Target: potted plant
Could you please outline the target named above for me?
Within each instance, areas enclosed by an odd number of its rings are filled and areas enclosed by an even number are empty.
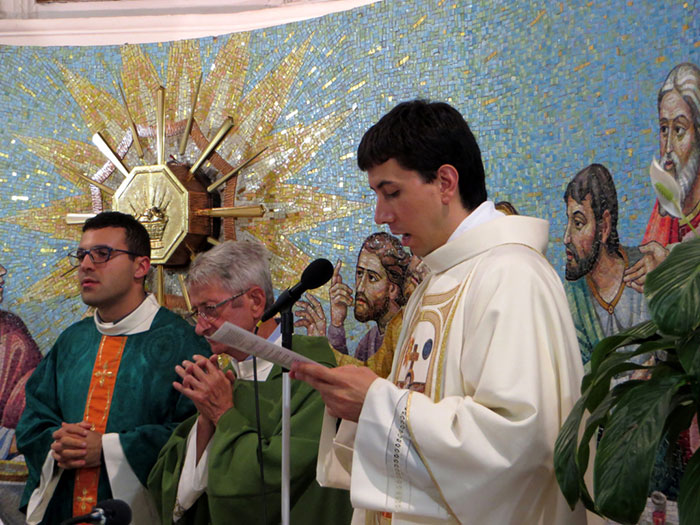
[[[657,268],[647,275],[644,293],[652,319],[600,341],[593,350],[590,371],[582,380],[582,394],[560,431],[555,447],[554,459],[556,476],[563,494],[572,508],[579,500],[591,511],[622,523],[637,523],[646,503],[653,466],[659,445],[665,433],[674,444],[680,432],[687,429],[700,407],[700,237],[677,245]],[[696,452],[689,461],[681,481],[678,505],[681,525],[697,525],[700,521],[700,452]],[[621,372],[648,368],[649,378],[645,380],[629,380],[610,388],[612,378]],[[593,496],[588,491],[584,479],[594,437],[598,439],[595,453],[593,475]],[[649,367],[629,361],[631,357],[661,351],[666,355]],[[632,350],[624,349],[631,345],[639,345]]]

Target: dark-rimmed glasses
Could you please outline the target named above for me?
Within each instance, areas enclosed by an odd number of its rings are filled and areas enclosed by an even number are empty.
[[[198,318],[200,317],[208,322],[216,320],[219,316],[218,309],[227,303],[236,299],[242,296],[250,290],[246,289],[214,305],[206,305],[193,308],[191,312],[186,315],[185,318],[192,323],[196,324]]]
[[[95,246],[89,249],[79,248],[68,255],[71,264],[76,267],[80,265],[85,257],[85,256],[89,256],[91,260],[94,264],[101,264],[106,262],[122,253],[134,256],[141,256],[143,255],[126,250],[113,248],[108,246]]]

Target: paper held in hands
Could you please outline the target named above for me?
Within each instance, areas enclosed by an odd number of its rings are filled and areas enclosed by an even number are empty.
[[[219,342],[248,354],[256,356],[283,367],[289,370],[294,362],[299,362],[314,363],[314,361],[302,355],[277,345],[229,322],[224,322],[216,332],[207,338]]]

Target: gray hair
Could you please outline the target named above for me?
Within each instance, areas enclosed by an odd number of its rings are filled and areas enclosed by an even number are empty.
[[[700,133],[700,68],[694,64],[690,63],[681,63],[673,68],[668,75],[659,91],[657,104],[660,109],[662,98],[669,92],[674,90],[678,92],[690,108],[692,113],[694,126],[697,132]]]
[[[229,240],[222,243],[205,252],[199,254],[191,264],[186,279],[186,287],[209,285],[223,287],[233,294],[240,292],[254,285],[261,287],[266,297],[266,308],[271,307],[274,301],[273,291],[268,260],[270,254],[263,245],[256,241],[233,241]]]

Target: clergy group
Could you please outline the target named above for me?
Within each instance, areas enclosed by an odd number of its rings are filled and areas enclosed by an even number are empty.
[[[446,103],[415,100],[398,104],[367,131],[358,143],[357,160],[375,197],[375,222],[386,227],[400,242],[378,236],[360,250],[356,272],[363,291],[355,296],[355,313],[376,321],[385,338],[349,365],[347,348],[334,349],[324,336],[293,336],[292,349],[312,362],[295,362],[291,369],[290,434],[290,519],[292,524],[411,524],[578,525],[588,523],[583,508],[570,509],[559,490],[554,476],[553,451],[557,433],[577,399],[583,371],[576,334],[561,280],[543,255],[548,243],[548,222],[538,218],[505,215],[488,200],[481,151],[463,115]],[[60,336],[26,383],[26,406],[16,430],[17,447],[26,457],[29,475],[20,507],[30,524],[56,524],[90,512],[97,503],[113,497],[129,503],[135,524],[279,524],[281,518],[282,368],[210,338],[227,321],[275,344],[282,344],[279,319],[260,320],[274,301],[267,248],[255,240],[227,240],[198,255],[188,266],[185,284],[191,307],[186,319],[161,306],[144,286],[150,267],[151,244],[147,230],[131,214],[103,212],[85,222],[80,243],[71,254],[83,303],[94,308],[94,314],[70,326]],[[336,267],[332,322],[344,318],[353,300]],[[425,276],[409,297],[401,292],[414,258],[421,257]],[[386,303],[373,310],[374,296],[383,297],[371,283],[384,271],[390,271]],[[322,319],[323,308],[307,297],[302,323],[309,327]],[[370,366],[379,355],[387,365]]]

